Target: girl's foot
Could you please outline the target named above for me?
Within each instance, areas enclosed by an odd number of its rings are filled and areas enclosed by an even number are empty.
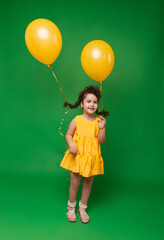
[[[72,222],[76,222],[77,218],[76,217],[75,211],[76,201],[73,203],[71,203],[68,199],[68,208],[67,206],[68,212],[66,213],[68,221]]]
[[[85,210],[87,208],[87,204],[82,204],[80,199],[79,204],[79,208],[78,212],[80,219],[82,223],[88,223],[90,219],[88,215]]]

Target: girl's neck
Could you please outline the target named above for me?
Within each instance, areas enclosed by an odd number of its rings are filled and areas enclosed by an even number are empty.
[[[91,121],[95,120],[96,116],[95,118],[94,114],[89,114],[85,112],[82,113],[84,114],[82,114],[84,118],[85,118],[90,121]]]

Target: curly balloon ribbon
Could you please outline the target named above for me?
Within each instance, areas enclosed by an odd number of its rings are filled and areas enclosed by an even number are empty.
[[[65,137],[60,130],[61,130],[64,119],[64,115],[68,113],[69,109],[69,108],[67,105],[67,110],[64,114],[60,123],[60,126],[58,130],[59,134],[64,138],[64,144],[67,150],[67,147]],[[51,64],[48,65],[48,66],[51,70],[53,75],[55,78],[61,92],[66,102],[67,102],[66,98],[59,84],[59,82],[56,76],[51,67]],[[64,151],[61,152],[60,154],[66,153],[65,152],[65,150],[66,149],[60,149],[63,150],[64,150]]]
[[[62,118],[59,129],[58,130],[58,131],[60,134],[64,139],[64,144],[67,150],[66,140],[65,137],[62,133],[61,131],[60,133],[60,131],[62,127],[63,122],[62,124],[63,120],[64,122],[64,115],[68,113],[69,109],[68,105],[67,107],[68,111],[65,112]],[[65,149],[61,149],[64,150],[59,154],[61,154],[65,153]]]
[[[102,111],[103,109],[103,102],[102,89],[102,81],[100,81],[100,89],[102,102]]]

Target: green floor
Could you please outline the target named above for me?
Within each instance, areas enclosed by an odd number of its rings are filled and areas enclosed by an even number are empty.
[[[5,240],[32,240],[71,239],[86,239],[126,240],[164,240],[164,231],[163,202],[164,198],[163,187],[155,184],[147,183],[137,183],[121,181],[112,179],[105,175],[95,177],[91,194],[88,203],[88,207],[87,211],[90,217],[90,224],[82,224],[77,213],[77,223],[72,223],[68,222],[66,217],[69,183],[69,173],[68,171],[63,179],[63,174],[49,173],[28,173],[24,172],[20,173],[7,173],[3,172],[0,176],[0,190],[1,194],[0,201],[0,239]],[[77,201],[80,199],[82,184],[78,190]]]

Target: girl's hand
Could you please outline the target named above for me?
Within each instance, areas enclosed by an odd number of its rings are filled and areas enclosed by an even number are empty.
[[[100,118],[100,120],[98,120],[98,124],[100,129],[101,129],[105,128],[106,120],[106,119],[101,116],[99,116]]]
[[[72,144],[70,147],[70,153],[74,155],[77,155],[77,148],[75,144]]]

